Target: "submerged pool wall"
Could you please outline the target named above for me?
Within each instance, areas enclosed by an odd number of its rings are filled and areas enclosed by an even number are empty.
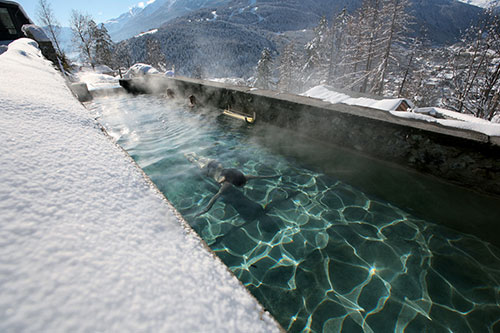
[[[152,76],[134,79],[120,80],[120,84],[129,92],[135,93],[165,94],[166,89],[172,89],[177,98],[186,98],[190,95],[195,95],[199,105],[232,110],[250,114],[255,112],[257,122],[265,122],[293,130],[297,134],[296,141],[303,136],[324,142],[351,149],[374,158],[387,161],[431,175],[452,183],[487,194],[500,195],[500,137],[492,137],[475,131],[452,128],[433,123],[396,117],[385,111],[365,107],[333,104],[312,98],[273,91],[237,86],[186,78],[168,78],[161,76]]]

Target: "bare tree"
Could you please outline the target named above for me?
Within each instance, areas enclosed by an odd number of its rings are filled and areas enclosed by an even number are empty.
[[[366,42],[366,56],[365,75],[363,83],[361,87],[360,92],[366,92],[367,90],[369,81],[371,77],[371,73],[374,67],[373,64],[377,56],[379,51],[379,47],[381,42],[379,36],[382,25],[381,24],[380,13],[382,0],[365,0],[361,10],[364,10],[366,12],[365,17],[367,19],[368,35],[369,36]]]
[[[47,29],[49,36],[54,44],[57,54],[60,58],[64,60],[65,56],[63,51],[60,46],[59,40],[60,30],[60,25],[55,16],[50,4],[47,0],[39,0],[37,10],[37,15],[39,20],[44,28]]]
[[[348,38],[347,29],[348,24],[352,17],[347,12],[345,8],[334,18],[329,36],[330,42],[329,58],[327,82],[335,86],[341,85],[339,83],[338,76],[342,77],[347,59],[346,55],[347,45],[346,38]]]
[[[329,28],[327,19],[323,16],[320,20],[317,27],[315,27],[313,39],[305,45],[305,51],[306,55],[302,72],[304,75],[303,80],[307,87],[313,85],[320,84],[323,78],[325,78],[325,72],[327,71],[328,59],[327,55]]]
[[[95,68],[94,49],[95,40],[96,36],[96,32],[97,26],[90,15],[82,13],[76,10],[72,10],[72,15],[70,21],[71,28],[73,33],[73,41],[76,45],[80,51],[83,61],[87,61],[91,65],[93,69]]]
[[[394,48],[397,43],[400,46],[407,44],[407,42],[404,37],[406,36],[412,20],[411,16],[407,13],[407,9],[409,6],[409,0],[388,0],[383,7],[383,13],[384,21],[390,22],[382,32],[384,46],[381,60],[376,72],[373,86],[370,92],[380,95],[384,95],[384,85],[389,65],[391,61],[398,62],[394,55]]]
[[[295,50],[295,45],[292,41],[284,48],[280,55],[278,68],[279,72],[279,80],[278,87],[282,90],[288,92],[297,92],[299,87],[297,75],[299,71],[299,62],[298,56]]]
[[[130,48],[127,42],[125,41],[120,43],[116,44],[113,50],[113,58],[112,56],[114,68],[115,67],[119,67],[117,68],[123,67],[128,68],[132,66],[132,59],[130,53]]]

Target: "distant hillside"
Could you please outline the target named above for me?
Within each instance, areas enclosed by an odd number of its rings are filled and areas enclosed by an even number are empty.
[[[476,24],[484,14],[484,10],[478,7],[469,5],[455,0],[412,0],[412,13],[416,19],[416,25],[419,29],[424,28],[427,32],[427,36],[433,43],[439,45],[456,43],[464,31],[472,25]]]
[[[301,31],[314,29],[322,15],[330,19],[344,8],[352,12],[361,4],[360,0],[234,0],[232,1],[195,1],[198,6],[214,3],[214,5],[199,9],[170,20],[161,26],[156,33],[131,38],[121,43],[122,48],[126,45],[130,52],[132,61],[145,61],[146,41],[151,38],[158,39],[167,60],[167,65],[175,64],[180,73],[190,74],[198,67],[202,67],[206,71],[205,75],[218,76],[233,76],[247,77],[251,75],[264,47],[269,47],[272,51],[279,52],[285,41],[296,40],[302,44]],[[415,28],[426,30],[428,38],[436,45],[450,44],[457,41],[463,31],[479,19],[483,13],[483,9],[454,0],[412,0],[411,11],[415,17]],[[169,0],[163,0],[162,9]]]
[[[198,68],[203,68],[205,75],[213,75],[245,77],[251,74],[252,66],[258,62],[262,50],[266,47],[275,50],[275,45],[254,29],[222,21],[207,21],[193,22],[178,20],[164,26],[155,33],[123,41],[121,46],[127,48],[132,57],[132,62],[145,61],[146,44],[148,39],[153,38],[159,41],[168,66],[175,65],[177,73],[189,75]]]
[[[249,25],[273,32],[284,32],[312,28],[324,14],[329,19],[345,7],[351,13],[361,5],[362,0],[225,0],[157,0],[144,8],[136,7],[116,19],[104,23],[113,40],[118,41],[130,38],[150,29],[159,27],[177,18],[181,17],[187,20],[213,19],[225,21],[236,24]],[[412,0],[412,12],[416,18],[416,26],[427,30],[429,36],[435,44],[448,44],[457,40],[461,32],[477,20],[484,9],[469,5],[463,1],[469,1],[473,4],[486,4],[486,1],[498,1],[496,0],[440,0]]]

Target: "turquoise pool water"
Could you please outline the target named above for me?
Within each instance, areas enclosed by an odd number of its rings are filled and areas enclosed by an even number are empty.
[[[500,331],[500,250],[478,238],[420,219],[388,202],[376,198],[343,181],[342,174],[352,172],[353,166],[326,176],[317,166],[305,165],[304,160],[277,154],[273,143],[282,143],[283,135],[279,129],[261,124],[249,125],[222,115],[214,110],[191,109],[153,96],[123,96],[96,100],[89,106],[105,129],[138,163],[158,187],[215,252],[286,330],[293,332],[496,332]],[[244,188],[233,188],[222,196],[208,213],[196,218],[195,216],[218,190],[218,184],[206,177],[183,156],[190,152],[216,159],[226,167],[236,168],[248,175],[280,175],[275,178],[250,180]],[[342,157],[342,150],[334,150],[331,154]],[[315,150],[313,145],[303,150]]]

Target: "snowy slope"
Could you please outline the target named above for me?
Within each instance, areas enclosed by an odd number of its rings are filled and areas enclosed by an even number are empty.
[[[123,14],[118,18],[104,23],[110,35],[115,42],[123,40],[154,28],[158,28],[163,24],[173,19],[199,9],[228,3],[230,0],[161,0],[151,1],[146,2],[144,6],[138,7],[134,7],[129,16],[128,13]]]
[[[488,8],[491,6],[498,6],[500,2],[498,1],[500,0],[458,0],[458,1],[471,5],[478,6],[476,7]]]
[[[182,227],[172,208],[148,181],[132,160],[103,133],[84,107],[73,98],[62,78],[40,54],[33,41],[22,38],[10,44],[8,51],[0,55],[0,142],[0,326],[0,332],[268,332],[279,330],[272,320],[221,263],[201,245],[199,238],[188,229]]]

